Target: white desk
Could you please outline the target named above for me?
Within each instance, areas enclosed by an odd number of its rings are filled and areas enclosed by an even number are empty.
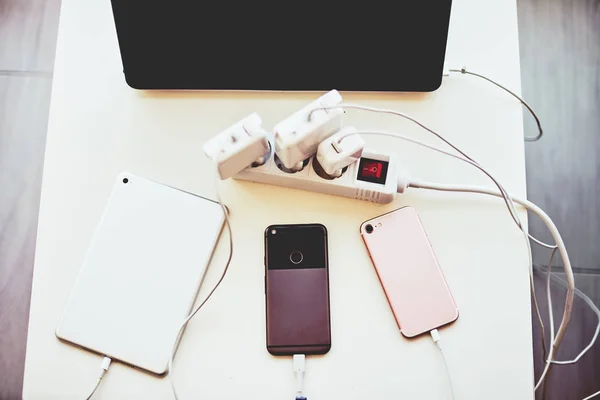
[[[235,251],[229,275],[208,305],[188,327],[174,366],[178,385],[184,398],[231,399],[292,399],[291,359],[270,357],[265,348],[263,274],[263,228],[272,223],[321,222],[329,229],[333,349],[326,356],[309,358],[305,390],[310,399],[443,399],[449,392],[441,358],[428,336],[408,341],[398,331],[357,230],[362,221],[403,205],[413,205],[419,212],[460,309],[459,321],[440,331],[458,399],[531,399],[533,395],[531,324],[526,252],[523,239],[500,201],[462,195],[429,193],[413,190],[388,206],[245,182],[229,181],[222,183],[222,197],[232,211]],[[48,132],[23,394],[26,399],[82,399],[93,388],[102,358],[59,342],[53,334],[117,173],[125,170],[206,196],[214,196],[213,178],[201,147],[205,140],[252,111],[259,112],[268,128],[318,95],[313,93],[157,93],[134,91],[125,84],[109,0],[63,0]],[[513,99],[483,81],[459,75],[446,78],[440,90],[430,94],[343,94],[346,100],[402,110],[435,127],[494,172],[511,193],[525,195],[524,153],[521,106]],[[519,91],[520,83],[516,5],[514,1],[454,0],[447,60],[452,67],[466,66],[490,76]],[[433,153],[389,138],[367,138],[368,143],[397,151],[414,176],[440,182],[491,184],[479,173]],[[172,399],[168,381],[114,363],[94,399]],[[357,126],[401,131],[436,144],[428,134],[397,118],[350,111],[345,121]],[[226,240],[221,240],[202,294],[206,294],[223,267],[227,252]]]

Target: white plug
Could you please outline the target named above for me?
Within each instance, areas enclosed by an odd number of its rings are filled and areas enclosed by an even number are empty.
[[[295,354],[293,357],[293,370],[296,380],[296,400],[307,400],[303,393],[304,387],[305,359],[305,354]]]
[[[319,144],[316,157],[323,170],[330,176],[335,177],[341,176],[344,168],[360,159],[365,143],[354,127],[345,127]]]
[[[340,108],[333,108],[325,110],[318,108],[334,106],[342,102],[342,98],[338,91],[332,90],[279,123],[274,127],[275,141],[275,151],[284,166],[291,170],[302,170],[302,162],[316,153],[319,144],[341,128],[342,118],[344,111]]]
[[[217,165],[219,175],[221,179],[226,179],[234,175],[254,163],[261,166],[269,156],[270,146],[267,136],[267,132],[261,127],[262,121],[258,114],[253,113],[223,131],[205,143],[203,148],[207,156],[213,160]]]

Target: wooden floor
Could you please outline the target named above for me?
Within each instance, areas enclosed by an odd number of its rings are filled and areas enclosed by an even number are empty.
[[[540,117],[547,134],[538,142],[526,144],[526,156],[528,197],[548,213],[559,229],[568,248],[571,261],[576,269],[576,286],[589,295],[596,305],[600,306],[600,124],[600,0],[518,0],[522,81],[522,91]],[[546,390],[546,399],[581,399],[600,390],[600,341],[576,365],[553,366]],[[572,320],[558,358],[562,360],[574,358],[580,350],[587,345],[596,328],[597,318],[581,299],[576,299]],[[540,330],[534,320],[535,376],[539,377],[544,366],[540,342]],[[560,285],[552,285],[556,321],[561,320],[565,291]],[[551,243],[551,239],[542,223],[537,218],[530,218],[530,233]],[[548,250],[534,245],[534,262],[545,265],[550,254]],[[536,275],[536,288],[541,307],[546,310],[544,279]],[[530,135],[536,132],[533,119],[525,117],[525,132]],[[554,262],[555,270],[560,271],[562,263]]]
[[[598,241],[600,216],[600,0],[518,0],[523,93],[540,115],[546,134],[542,141],[526,144],[528,190],[530,198],[548,212],[562,232],[577,272],[577,285],[593,299],[596,304],[600,304],[600,248]],[[0,0],[0,400],[21,399],[22,383],[42,168],[60,0]],[[600,342],[578,364],[553,367],[545,393],[548,400],[580,399],[600,389]],[[561,359],[572,358],[591,339],[597,319],[584,302],[578,299],[566,340],[559,354]],[[540,330],[534,322],[534,337],[536,376],[541,372],[543,361],[539,340]],[[564,288],[553,283],[555,319],[560,320]],[[532,219],[531,230],[536,236],[550,240],[541,222]],[[536,275],[541,307],[547,312],[542,276]],[[549,255],[542,249],[534,248],[534,261],[539,264],[545,263]],[[525,125],[527,134],[535,134],[534,122],[526,116]]]

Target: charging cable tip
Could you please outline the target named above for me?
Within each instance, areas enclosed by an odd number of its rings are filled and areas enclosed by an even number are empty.
[[[293,371],[295,376],[296,382],[296,395],[295,400],[307,400],[306,396],[304,396],[303,391],[304,378],[305,366],[305,354],[297,354],[293,356]]]
[[[441,350],[442,350],[440,339],[440,335],[437,329],[433,329],[435,330],[430,331],[431,336],[434,342],[440,351]]]
[[[111,362],[111,358],[107,357],[104,357],[101,368],[104,372],[102,375],[109,369]]]
[[[86,398],[86,400],[90,400],[99,387],[101,383],[103,378],[110,366],[112,360],[108,357],[104,357],[101,367],[100,375],[99,376],[94,387],[91,392]]]

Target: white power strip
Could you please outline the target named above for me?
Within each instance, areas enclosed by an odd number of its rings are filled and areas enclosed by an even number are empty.
[[[300,172],[284,172],[278,165],[284,168],[273,152],[264,164],[256,167],[247,167],[232,178],[237,179],[269,184],[335,195],[384,204],[392,202],[398,190],[404,189],[398,182],[399,163],[396,156],[365,149],[359,161],[348,166],[339,178],[331,179],[322,178],[317,172],[320,168],[315,156],[305,160],[305,166]]]

